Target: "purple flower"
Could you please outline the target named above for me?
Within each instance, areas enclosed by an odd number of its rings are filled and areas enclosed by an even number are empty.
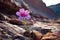
[[[27,19],[28,20],[31,18],[30,13],[30,11],[28,10],[23,9],[25,8],[20,8],[22,9],[18,9],[20,10],[16,12],[16,15],[19,16],[18,19],[21,20]]]

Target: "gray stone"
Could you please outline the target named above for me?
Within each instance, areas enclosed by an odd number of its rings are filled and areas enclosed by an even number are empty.
[[[52,31],[50,30],[52,29],[47,29],[36,27],[30,27],[29,29],[30,31],[35,30],[43,34],[45,34]]]

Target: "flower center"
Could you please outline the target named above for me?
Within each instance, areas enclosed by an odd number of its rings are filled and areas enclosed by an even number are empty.
[[[22,18],[23,17],[27,16],[26,15],[25,12],[21,13]]]

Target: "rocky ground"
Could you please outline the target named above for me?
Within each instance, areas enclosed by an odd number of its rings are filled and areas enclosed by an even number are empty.
[[[55,21],[51,22],[50,20],[44,20],[40,21],[42,20],[38,20],[36,19],[37,20],[28,21],[25,27],[24,22],[19,21],[16,17],[12,16],[14,17],[10,18],[8,16],[1,13],[0,14],[0,40],[60,40],[60,22],[58,21],[59,22]]]
[[[27,20],[27,22],[25,25],[24,22],[17,19],[16,12],[19,8],[19,7],[14,4],[10,2],[12,0],[7,0],[3,1],[5,0],[0,0],[0,40],[60,40],[60,19],[54,19],[56,20],[51,19],[53,20],[49,19],[49,17],[47,18],[42,16],[38,14],[36,17],[36,14],[35,16],[33,12],[31,15],[31,18],[32,16],[31,20]],[[44,7],[48,9],[47,10],[50,10],[45,6],[43,6],[44,2],[43,5],[42,2],[41,3],[42,5],[41,5],[39,5]],[[27,7],[32,7],[30,6],[23,6],[26,4],[22,5],[24,8]],[[44,8],[42,8],[44,12],[47,12],[47,11],[44,10]],[[51,13],[50,17],[52,15]],[[15,2],[16,3],[19,1]],[[36,9],[35,11],[37,12]],[[48,12],[49,14],[50,11]],[[14,1],[13,0],[13,2],[14,2]],[[33,2],[34,2],[34,1],[33,0]],[[34,11],[34,10],[33,9],[33,11]],[[53,12],[52,11],[52,13],[53,13]],[[44,13],[43,12],[43,14],[44,14]],[[46,16],[46,15],[45,14],[45,16]],[[39,16],[40,16],[40,17],[39,18]]]

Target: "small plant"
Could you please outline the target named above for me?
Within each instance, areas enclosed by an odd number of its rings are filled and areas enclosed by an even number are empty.
[[[24,8],[20,8],[22,9],[18,9],[20,10],[16,12],[16,16],[17,15],[19,20],[26,20],[24,19],[30,20],[31,19],[30,12],[29,10],[25,10]]]
[[[31,19],[30,12],[29,10],[25,10],[24,8],[20,8],[22,9],[18,9],[20,10],[16,12],[16,16],[17,15],[19,20],[22,21],[23,21],[26,31],[29,27],[27,26],[29,25],[26,25],[28,21],[26,21]]]

